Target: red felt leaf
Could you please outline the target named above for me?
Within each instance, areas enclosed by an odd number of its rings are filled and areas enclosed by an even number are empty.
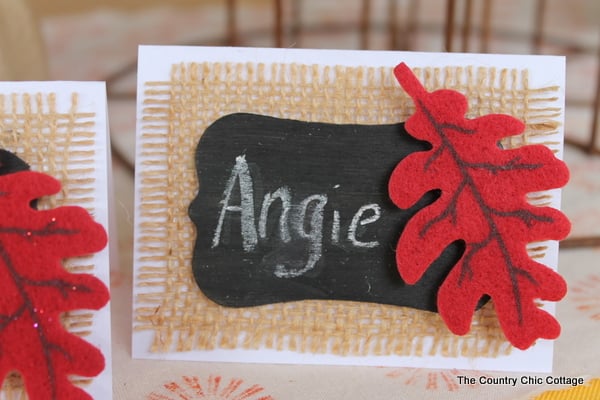
[[[407,224],[399,239],[396,259],[399,272],[407,283],[415,283],[447,246],[456,241],[464,241],[464,253],[442,284],[437,295],[438,311],[451,331],[460,335],[468,333],[477,303],[486,294],[493,299],[500,324],[508,340],[519,349],[528,348],[538,338],[554,339],[560,334],[560,326],[554,318],[536,305],[536,299],[558,301],[566,294],[566,285],[561,276],[528,256],[525,244],[541,240],[562,240],[570,231],[570,223],[562,213],[554,208],[533,206],[526,201],[526,193],[565,186],[569,176],[567,167],[544,145],[531,145],[505,151],[497,144],[502,137],[523,133],[524,123],[510,116],[494,114],[466,120],[467,100],[462,94],[449,90],[427,92],[406,64],[402,63],[393,72],[401,85],[414,101],[417,112],[406,121],[406,129],[415,138],[429,142],[433,148],[427,151],[414,153],[402,160],[393,172],[389,182],[389,195],[399,208],[409,208],[427,192],[437,190],[441,193],[439,198],[416,214]]]
[[[39,211],[29,206],[32,200],[58,192],[61,184],[52,177],[37,172],[25,171],[0,176],[0,384],[10,371],[17,371],[22,375],[29,399],[92,399],[86,392],[70,383],[68,375],[95,376],[104,369],[104,359],[100,351],[88,343],[64,329],[60,320],[60,313],[77,309],[100,309],[108,302],[109,296],[107,288],[99,279],[87,274],[73,274],[66,271],[61,264],[62,259],[96,252],[104,248],[107,242],[106,234],[102,226],[94,222],[88,212],[79,207],[61,207],[49,210]]]

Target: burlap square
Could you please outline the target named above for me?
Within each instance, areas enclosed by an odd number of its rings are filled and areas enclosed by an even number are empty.
[[[512,348],[499,328],[492,305],[488,304],[476,314],[470,333],[462,338],[449,332],[437,314],[403,307],[339,301],[304,301],[238,309],[222,307],[208,300],[197,287],[192,277],[191,262],[195,231],[187,213],[198,187],[194,165],[194,150],[205,128],[221,116],[236,112],[249,112],[284,118],[323,122],[372,124],[404,121],[415,111],[412,101],[397,84],[390,68],[346,67],[291,64],[225,63],[190,63],[173,65],[169,82],[145,82],[139,149],[143,161],[139,165],[140,218],[137,222],[137,287],[140,292],[134,314],[134,330],[154,332],[151,352],[227,349],[288,349],[296,352],[362,356],[369,355],[411,355],[438,354],[446,356],[491,357],[510,353]],[[415,73],[430,91],[435,88],[454,88],[469,97],[471,117],[492,113],[510,114],[524,121],[527,126],[525,134],[505,141],[504,146],[513,147],[525,144],[535,136],[551,136],[557,132],[562,109],[543,107],[544,102],[555,100],[558,87],[529,88],[527,70],[466,67],[420,68]],[[531,256],[540,257],[547,250],[544,244],[531,244]],[[536,204],[548,203],[549,194],[540,193],[529,197]],[[560,143],[548,140],[547,145],[557,148]]]

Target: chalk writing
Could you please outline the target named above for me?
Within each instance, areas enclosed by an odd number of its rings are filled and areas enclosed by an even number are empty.
[[[243,246],[245,251],[252,251],[255,247],[257,243],[257,234],[254,222],[254,202],[253,197],[252,182],[249,169],[244,156],[242,155],[236,158],[236,162],[226,186],[223,199],[221,203],[223,207],[219,216],[218,224],[213,237],[212,248],[218,247],[225,215],[227,211],[241,213]],[[229,203],[236,179],[239,183],[241,198],[240,206],[230,206]]]
[[[252,176],[245,155],[236,156],[235,162],[228,179],[220,202],[221,208],[212,241],[212,248],[219,246],[223,235],[223,225],[228,214],[239,213],[240,229],[243,250],[247,253],[253,252],[260,241],[269,238],[268,226],[269,214],[277,201],[281,207],[278,226],[278,239],[287,244],[294,238],[305,239],[309,244],[306,264],[301,268],[292,268],[281,263],[275,264],[274,275],[280,278],[289,278],[301,276],[315,267],[322,257],[324,214],[328,199],[327,194],[314,194],[306,197],[296,207],[292,202],[293,191],[286,185],[264,195],[258,220],[258,230],[255,216],[254,187]],[[352,246],[360,248],[373,248],[379,246],[379,241],[361,241],[357,236],[357,228],[377,222],[381,216],[381,207],[375,203],[362,205],[353,216],[348,228],[347,239]],[[333,210],[332,217],[331,242],[340,245],[341,217],[339,210]],[[231,204],[236,184],[239,191],[240,204]]]
[[[264,196],[259,221],[259,235],[264,240],[267,236],[266,228],[267,224],[268,212],[271,205],[278,197],[282,204],[282,209],[279,222],[279,227],[280,237],[283,242],[289,242],[291,239],[288,226],[288,215],[291,205],[291,199],[290,188],[283,186],[272,193],[268,193]]]
[[[381,214],[381,207],[375,203],[361,206],[352,219],[348,232],[348,238],[352,243],[354,245],[358,247],[372,248],[377,246],[380,244],[376,241],[364,242],[359,241],[356,237],[356,230],[358,225],[362,226],[376,222],[380,218]],[[374,214],[366,219],[361,220],[362,214],[368,210],[372,210]]]

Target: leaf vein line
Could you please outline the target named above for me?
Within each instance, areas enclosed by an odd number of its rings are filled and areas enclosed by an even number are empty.
[[[434,218],[428,221],[423,227],[419,233],[421,237],[424,237],[431,227],[439,222],[440,222],[450,216],[454,225],[456,224],[457,215],[456,212],[456,205],[460,196],[467,184],[467,181],[463,179],[460,184],[458,188],[452,196],[447,206],[444,211]]]
[[[460,287],[462,284],[462,282],[467,274],[469,275],[469,279],[473,279],[473,272],[471,266],[471,261],[477,252],[486,247],[492,240],[492,236],[488,235],[482,242],[479,242],[472,245],[469,250],[465,255],[462,267],[459,275],[458,284]]]
[[[1,241],[0,244],[0,258],[8,271],[24,304],[20,307],[24,308],[23,312],[27,311],[33,323],[33,329],[35,329],[41,346],[44,359],[48,373],[48,379],[50,384],[51,400],[57,400],[56,373],[52,360],[51,354],[52,346],[57,346],[50,342],[46,336],[40,318],[35,312],[33,302],[26,290],[25,285],[25,280],[18,272],[13,264],[12,259]]]
[[[464,161],[447,136],[446,137],[445,129],[453,129],[463,133],[464,129],[456,129],[456,125],[445,123],[439,123],[434,117],[431,112],[425,105],[422,100],[418,99],[418,105],[422,109],[428,120],[442,141],[442,145],[446,147],[450,153],[466,184],[469,188],[474,198],[481,210],[490,230],[490,241],[495,240],[498,245],[510,279],[517,312],[519,325],[523,325],[523,315],[521,295],[519,286],[518,275],[524,276],[533,283],[537,284],[531,274],[514,264],[511,256],[493,217],[493,213],[475,184],[474,180],[468,171],[469,165]],[[448,208],[456,205],[450,202],[446,209],[438,218],[451,212]]]
[[[0,227],[0,233],[7,234],[14,234],[23,235],[28,237],[39,236],[66,235],[66,236],[78,234],[80,231],[76,230],[61,228],[52,228],[53,223],[49,222],[44,228],[38,229],[28,229],[17,227]]]

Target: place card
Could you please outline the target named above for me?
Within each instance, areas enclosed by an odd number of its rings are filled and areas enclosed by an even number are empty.
[[[96,82],[2,82],[0,86],[0,196],[2,214],[0,230],[0,372],[3,382],[0,392],[2,398],[25,398],[24,391],[29,399],[112,398],[111,340],[109,294],[109,223],[110,149],[108,133],[105,83]]]
[[[571,225],[560,211],[560,189],[568,179],[568,170],[562,160],[564,104],[564,57],[323,50],[142,46],[139,51],[135,222],[133,356],[141,358],[214,361],[397,366],[548,372],[552,367],[552,342],[560,333],[553,306],[567,292],[564,281],[557,272],[558,241],[567,235]]]

